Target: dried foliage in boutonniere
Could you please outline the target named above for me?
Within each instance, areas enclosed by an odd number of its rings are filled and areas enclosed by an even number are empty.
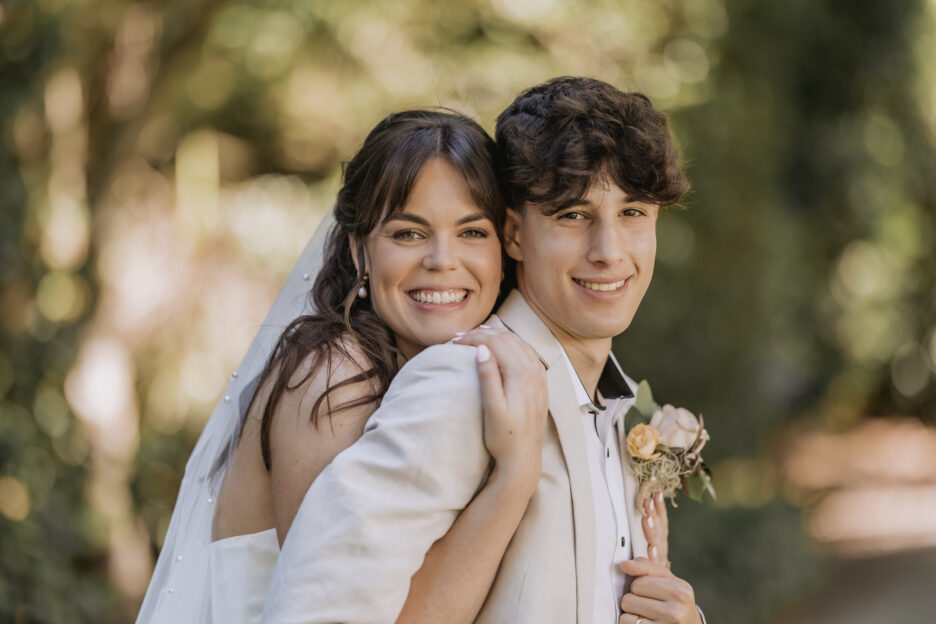
[[[716,496],[710,473],[701,456],[701,450],[709,439],[702,417],[697,417],[687,410],[667,405],[661,407],[654,402],[649,383],[644,380],[639,385],[635,402],[625,417],[625,427],[630,426],[626,439],[626,446],[639,487],[636,504],[641,509],[644,500],[659,490],[675,505],[676,490],[683,489],[692,500],[701,501],[707,491],[714,500]]]

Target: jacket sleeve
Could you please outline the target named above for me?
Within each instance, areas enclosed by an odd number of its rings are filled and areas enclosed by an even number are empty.
[[[430,347],[406,364],[393,381],[378,410],[371,417],[361,438],[337,456],[309,487],[285,541],[271,581],[262,622],[279,624],[314,623],[386,623],[395,621],[405,601],[412,575],[419,569],[430,546],[447,532],[459,512],[467,505],[485,480],[491,459],[483,443],[481,398],[473,347],[448,344]]]

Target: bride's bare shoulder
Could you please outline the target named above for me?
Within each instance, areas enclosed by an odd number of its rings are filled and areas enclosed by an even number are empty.
[[[285,535],[308,487],[321,471],[343,450],[355,442],[363,433],[366,422],[376,408],[373,386],[370,379],[358,379],[370,369],[363,351],[349,339],[337,347],[316,357],[306,357],[290,377],[290,384],[276,404],[270,429],[271,485],[274,493],[273,500],[275,523],[280,537]]]
[[[321,396],[327,396],[326,401],[331,405],[333,410],[343,403],[354,402],[375,392],[375,383],[367,374],[372,368],[364,351],[352,337],[346,336],[321,352],[307,355],[290,377],[287,393],[300,396],[300,404],[315,404]],[[322,405],[317,416],[323,416],[330,411]]]

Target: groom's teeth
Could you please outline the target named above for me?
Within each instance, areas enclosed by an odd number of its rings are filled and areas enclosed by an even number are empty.
[[[617,290],[625,284],[627,279],[611,283],[600,283],[590,282],[573,278],[575,282],[591,290],[603,292]]]
[[[440,305],[444,305],[461,302],[466,298],[468,291],[463,289],[456,289],[447,291],[425,290],[415,290],[408,293],[412,299],[420,303],[427,303]]]

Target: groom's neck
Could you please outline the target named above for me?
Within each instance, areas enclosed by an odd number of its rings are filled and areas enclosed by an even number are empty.
[[[578,335],[554,321],[548,310],[541,308],[536,297],[527,291],[522,282],[519,289],[525,300],[533,311],[547,327],[563,348],[590,397],[594,400],[598,382],[610,352],[612,344],[612,338],[586,338]]]
[[[596,388],[610,352],[612,344],[612,338],[598,339],[578,339],[567,334],[565,338],[557,336],[561,344],[590,397],[594,400],[596,399]]]

